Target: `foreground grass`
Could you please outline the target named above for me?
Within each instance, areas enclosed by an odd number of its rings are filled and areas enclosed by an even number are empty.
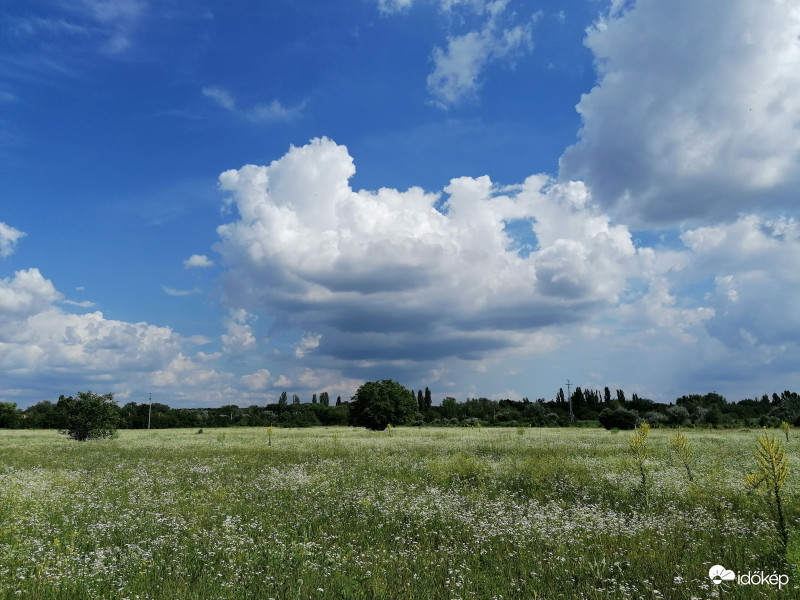
[[[789,442],[790,476],[785,489],[790,533],[789,559],[784,556],[764,497],[745,494],[744,475],[754,467],[753,452],[759,432],[685,431],[694,449],[694,483],[669,452],[669,431],[650,432],[647,492],[641,490],[640,475],[628,449],[629,434],[597,430],[403,429],[377,433],[343,427],[276,431],[269,447],[265,429],[123,431],[116,440],[74,443],[52,432],[0,431],[0,598],[64,599],[286,599],[329,598],[444,599],[711,598],[800,598],[797,543],[800,491],[800,439],[794,433]],[[789,574],[789,586],[726,584],[722,590],[710,582],[707,569],[716,563],[737,571]]]

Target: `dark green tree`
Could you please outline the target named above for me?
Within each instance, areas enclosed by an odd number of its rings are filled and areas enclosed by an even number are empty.
[[[425,409],[425,403],[424,399],[423,392],[421,389],[417,392],[417,398],[418,410],[420,411],[424,411]]]
[[[425,388],[424,399],[424,407],[426,411],[431,409],[432,404],[432,400],[431,393],[428,387]]]
[[[329,394],[327,391],[320,393],[320,396],[319,401],[321,405],[326,406],[326,407],[330,405],[330,401]]]
[[[16,403],[0,402],[0,428],[18,428],[21,426],[22,420],[21,412],[16,408]]]
[[[315,393],[313,393],[312,396],[312,404],[317,404],[318,402],[317,398],[317,394]]]
[[[24,425],[29,428],[54,429],[64,429],[66,425],[62,414],[56,410],[56,405],[49,401],[41,401],[29,407],[25,412],[26,418]]]
[[[360,386],[351,400],[349,418],[352,425],[361,426],[374,430],[383,430],[389,425],[404,425],[412,422],[418,415],[418,407],[412,398],[410,391],[398,383],[392,380],[384,380],[375,382],[367,382]]]
[[[450,419],[457,418],[458,412],[458,405],[457,400],[453,397],[448,396],[443,399],[441,403],[441,413],[443,417]]]
[[[58,404],[63,405],[66,415],[66,429],[62,433],[77,441],[84,441],[90,439],[111,437],[116,432],[119,414],[119,410],[113,398],[113,394],[99,395],[87,390],[87,392],[78,392],[77,398],[67,398],[61,397]]]

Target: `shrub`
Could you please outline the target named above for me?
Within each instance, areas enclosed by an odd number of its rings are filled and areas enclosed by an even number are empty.
[[[636,412],[621,408],[613,409],[605,408],[600,414],[598,418],[602,426],[606,429],[610,429],[633,430],[636,426],[638,419],[638,415]]]
[[[691,422],[691,418],[687,409],[683,406],[671,406],[666,409],[666,415],[670,425],[677,426],[685,426]]]
[[[668,423],[668,417],[665,415],[657,411],[649,411],[643,415],[643,419],[644,421],[654,427],[657,427],[664,424]]]

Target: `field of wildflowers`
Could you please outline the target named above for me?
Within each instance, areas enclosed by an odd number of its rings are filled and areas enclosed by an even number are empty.
[[[0,431],[0,598],[81,600],[382,598],[389,599],[590,599],[800,598],[800,436],[794,431],[787,434],[788,476],[782,489],[788,547],[782,544],[769,496],[749,490],[745,477],[757,467],[754,456],[760,431],[683,430],[650,430],[644,447],[635,451],[631,433],[578,429],[400,428],[379,432],[345,428],[262,429],[122,431],[117,439],[76,443],[50,431]],[[707,574],[714,564],[741,573],[788,574],[788,585],[744,585],[735,580],[714,585]]]

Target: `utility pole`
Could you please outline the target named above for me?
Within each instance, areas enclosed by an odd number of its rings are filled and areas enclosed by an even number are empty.
[[[574,418],[572,398],[571,391],[571,383],[569,378],[566,383],[568,390],[569,412],[570,423],[574,423]]]
[[[148,425],[147,429],[149,430],[151,427],[151,421],[152,401],[152,393],[150,393],[149,400],[148,421]]]

